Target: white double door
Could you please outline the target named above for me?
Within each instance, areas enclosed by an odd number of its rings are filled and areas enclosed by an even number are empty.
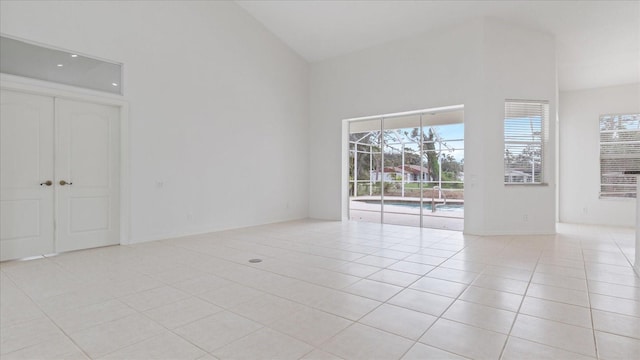
[[[120,131],[119,108],[97,104],[2,90],[0,97],[1,102],[0,127],[0,260],[5,260],[110,245],[119,244],[119,175]]]

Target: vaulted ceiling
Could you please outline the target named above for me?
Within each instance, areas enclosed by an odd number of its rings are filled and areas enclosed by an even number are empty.
[[[558,75],[560,90],[571,90],[640,82],[640,1],[391,1],[319,1],[315,0],[279,1],[263,0],[259,1],[236,1],[246,10],[272,32],[308,61],[313,63],[440,27],[462,22],[468,19],[483,16],[498,18],[512,23],[554,34],[557,41]]]

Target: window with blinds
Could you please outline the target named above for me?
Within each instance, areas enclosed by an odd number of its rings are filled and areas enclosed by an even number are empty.
[[[549,113],[548,101],[512,100],[505,100],[504,134],[504,184],[543,184],[544,152],[545,143],[548,139],[547,132]]]
[[[624,175],[624,171],[633,170],[640,170],[640,114],[624,114],[620,115],[602,115],[599,120],[600,130],[600,198],[636,198],[636,176]]]

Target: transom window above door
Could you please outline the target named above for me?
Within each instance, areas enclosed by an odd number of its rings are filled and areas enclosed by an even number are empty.
[[[7,74],[52,82],[121,95],[122,91],[122,64],[103,60],[70,51],[55,49],[0,35],[0,72]]]

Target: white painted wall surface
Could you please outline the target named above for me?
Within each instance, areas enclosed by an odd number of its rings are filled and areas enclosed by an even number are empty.
[[[125,63],[124,87],[126,100],[130,103],[131,140],[131,229],[133,242],[302,218],[308,215],[307,153],[309,84],[307,63],[294,53],[233,2],[171,1],[150,2],[2,1],[0,5],[0,31],[4,34]],[[255,174],[271,174],[260,181],[255,181]]]
[[[550,100],[551,125],[555,120],[556,76],[555,65],[555,43],[552,36],[485,19],[479,19],[455,26],[397,41],[312,65],[311,72],[310,165],[310,217],[338,220],[346,215],[346,190],[343,186],[347,181],[344,119],[459,104],[465,104],[465,232],[475,234],[553,233],[555,229],[554,133],[551,129],[545,178],[549,186],[505,187],[503,183],[503,134],[504,100],[510,98]],[[526,213],[528,221],[522,220]]]
[[[604,114],[621,113],[640,113],[640,84],[631,84],[610,87],[564,92],[560,92],[559,122],[560,142],[559,165],[560,192],[559,199],[559,213],[561,222],[618,226],[635,226],[635,203],[633,199],[599,199],[600,184],[599,143],[599,117]]]
[[[485,234],[544,234],[555,233],[556,213],[555,138],[556,106],[557,90],[555,40],[552,35],[541,33],[495,21],[487,21],[485,25],[483,54],[484,59],[482,95],[485,106],[482,120],[482,124],[486,140],[480,144],[484,150],[482,161],[481,174],[486,184],[484,190]],[[545,144],[543,176],[546,185],[504,185],[504,99],[516,99],[549,100],[548,142]],[[470,133],[466,139],[475,135]]]

